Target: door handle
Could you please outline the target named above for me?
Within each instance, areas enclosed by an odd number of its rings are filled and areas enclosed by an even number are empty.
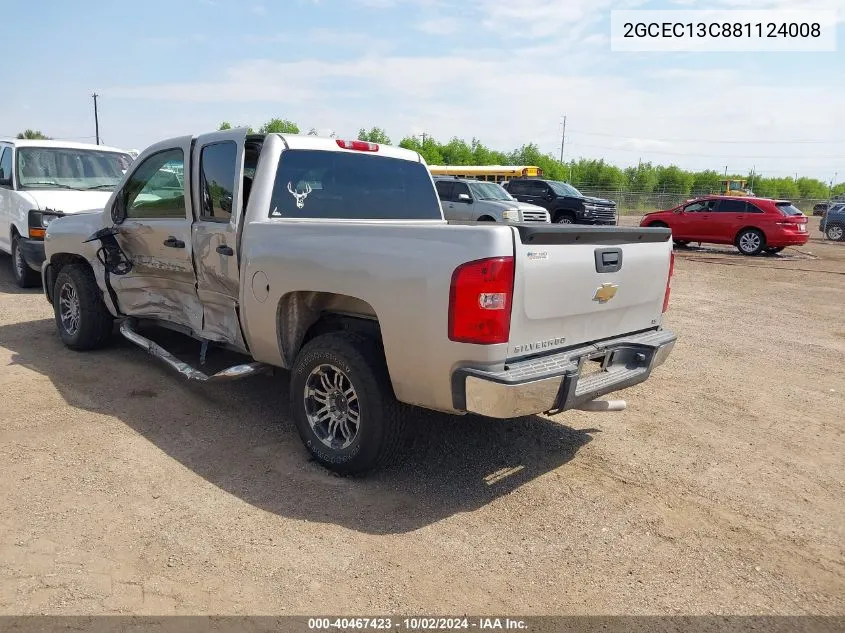
[[[232,248],[225,244],[221,244],[216,247],[216,252],[222,255],[231,256],[235,254]]]
[[[163,242],[164,246],[172,248],[185,248],[185,244],[184,241],[178,239],[172,236],[170,236]]]

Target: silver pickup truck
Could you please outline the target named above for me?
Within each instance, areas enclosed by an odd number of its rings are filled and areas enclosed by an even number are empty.
[[[306,446],[318,461],[341,474],[361,473],[386,464],[396,451],[409,413],[402,403],[458,414],[470,412],[499,419],[563,410],[616,408],[599,397],[645,380],[669,355],[676,337],[660,326],[668,302],[673,260],[670,232],[665,229],[445,222],[431,176],[418,153],[364,142],[280,134],[252,135],[241,129],[170,139],[147,148],[130,167],[102,212],[62,217],[48,224],[42,278],[61,338],[70,349],[87,350],[105,345],[115,330],[189,379],[212,382],[241,378],[276,368],[290,369],[290,395],[295,423]],[[178,358],[142,334],[146,323],[175,329],[201,341],[201,359],[210,343],[247,355],[245,362],[210,375]],[[178,186],[160,174],[185,173]]]

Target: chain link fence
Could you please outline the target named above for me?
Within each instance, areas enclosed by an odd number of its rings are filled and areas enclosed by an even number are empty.
[[[711,194],[707,191],[684,194],[673,192],[641,192],[625,190],[612,190],[575,185],[585,195],[616,201],[620,215],[640,215],[654,211],[671,209],[694,197]],[[792,198],[791,202],[806,215],[812,216],[816,205],[828,203],[828,199],[804,198]]]

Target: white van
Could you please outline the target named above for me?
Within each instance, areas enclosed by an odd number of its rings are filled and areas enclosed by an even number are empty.
[[[21,288],[40,284],[41,265],[44,260],[44,238],[46,226],[52,219],[68,214],[99,211],[105,206],[115,186],[133,161],[132,156],[124,150],[99,145],[54,141],[16,139],[12,140],[0,140],[0,250],[12,255],[12,268],[15,280]]]

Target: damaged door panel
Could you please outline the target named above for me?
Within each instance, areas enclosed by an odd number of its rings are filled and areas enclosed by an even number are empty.
[[[193,234],[197,292],[203,311],[202,337],[214,341],[224,341],[246,351],[238,315],[238,301],[240,278],[238,229],[249,192],[257,156],[245,171],[245,133],[242,129],[206,134],[198,137],[193,150],[191,174],[194,189],[197,193]]]
[[[175,139],[174,144],[149,156],[137,166],[116,195],[116,203],[126,216],[117,236],[118,243],[132,263],[132,269],[128,274],[115,277],[114,284],[120,298],[120,308],[126,315],[143,318],[159,319],[179,324],[199,333],[202,326],[202,308],[196,289],[191,228],[193,218],[189,185],[183,176],[187,157],[191,147],[191,137]]]

